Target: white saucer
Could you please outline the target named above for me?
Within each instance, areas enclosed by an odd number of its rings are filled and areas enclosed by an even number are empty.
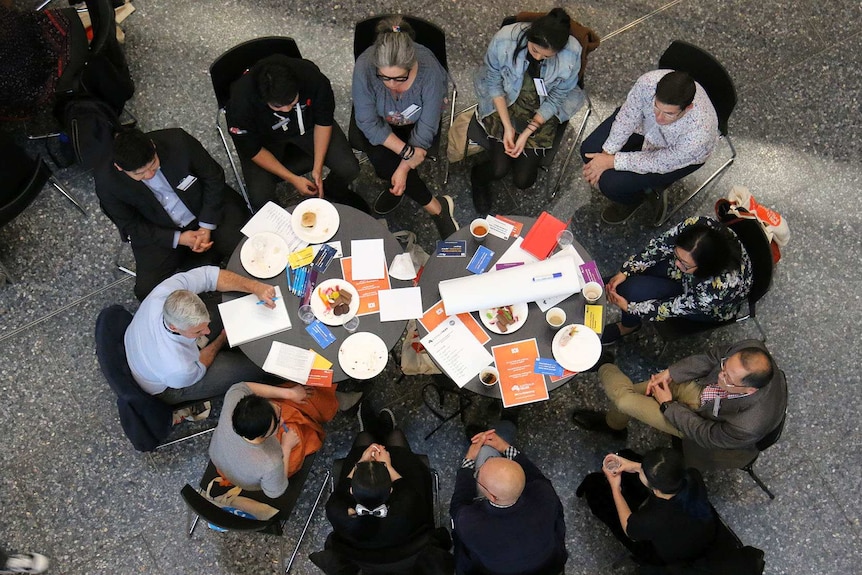
[[[360,297],[355,287],[345,280],[341,279],[329,279],[316,286],[310,298],[310,304],[316,318],[325,324],[331,326],[339,326],[344,324],[348,320],[354,317],[358,311],[360,303]],[[341,290],[347,291],[352,297],[348,313],[338,316],[323,302],[318,293],[321,289],[325,291],[330,288],[337,288]]]
[[[274,233],[268,232],[259,232],[247,240],[241,247],[240,258],[243,268],[254,277],[264,279],[271,278],[283,272],[288,264],[289,248],[284,239]]]
[[[600,357],[602,349],[600,338],[597,333],[583,324],[570,324],[558,329],[552,343],[552,353],[555,360],[565,369],[574,372],[581,372],[593,367]],[[577,328],[576,332],[564,347],[560,345],[560,341],[571,328]]]
[[[345,339],[340,348],[338,354],[339,365],[347,375],[355,379],[364,380],[369,379],[381,373],[386,366],[388,359],[388,350],[383,340],[375,334],[368,332],[357,332]]]
[[[490,308],[481,310],[478,312],[480,320],[486,328],[495,333],[505,335],[515,332],[525,324],[528,316],[528,303],[520,303],[511,306],[513,314],[517,319],[513,324],[509,325],[506,332],[501,331],[496,324],[496,310],[499,308]],[[488,317],[489,313],[492,317]]]
[[[291,226],[295,234],[304,241],[314,244],[322,243],[331,239],[336,233],[340,224],[340,217],[337,210],[333,204],[321,198],[309,198],[297,205],[294,209],[291,216]],[[301,225],[302,215],[310,211],[316,215],[316,221],[314,226],[310,228]]]

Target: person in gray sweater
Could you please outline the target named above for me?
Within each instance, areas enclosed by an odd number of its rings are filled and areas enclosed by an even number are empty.
[[[282,426],[280,408],[275,400],[288,400],[298,403],[304,403],[313,390],[300,385],[289,387],[274,386],[250,382],[241,382],[232,386],[226,393],[218,425],[214,431],[209,450],[210,458],[222,476],[243,490],[262,490],[267,497],[278,498],[288,488],[287,463],[291,450],[299,445],[300,439],[295,430],[286,426],[280,441],[277,437],[278,426]]]

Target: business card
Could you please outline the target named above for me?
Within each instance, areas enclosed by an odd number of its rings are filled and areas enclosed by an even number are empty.
[[[445,241],[438,241],[435,253],[437,257],[466,257],[466,240],[447,240]]]
[[[475,274],[483,274],[490,264],[495,252],[483,246],[479,246],[476,252],[466,268],[469,271]]]
[[[559,376],[563,375],[564,370],[562,366],[553,359],[543,358],[536,358],[534,366],[534,372],[536,373],[555,376]]]
[[[336,338],[328,328],[328,327],[318,320],[317,319],[305,328],[309,334],[322,349],[324,349],[334,342]]]

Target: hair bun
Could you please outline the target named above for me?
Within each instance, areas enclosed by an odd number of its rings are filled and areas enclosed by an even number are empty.
[[[567,12],[561,7],[556,7],[551,10],[548,15],[556,20],[567,28],[571,26],[571,18]]]

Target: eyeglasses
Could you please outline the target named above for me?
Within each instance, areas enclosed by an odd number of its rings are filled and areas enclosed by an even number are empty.
[[[496,500],[498,498],[493,493],[478,480],[478,477],[476,477],[476,482],[487,494],[491,496],[491,498]]]
[[[684,272],[689,272],[694,269],[697,268],[697,264],[691,265],[681,259],[678,254],[676,248],[674,248],[673,253],[674,259],[679,263],[681,267]]]
[[[724,374],[725,386],[728,387],[741,387],[732,382],[726,370],[726,363],[729,358],[723,356],[720,360],[720,374]]]
[[[392,82],[401,83],[406,82],[409,78],[409,70],[408,74],[403,76],[388,76],[378,73],[376,74],[377,78],[384,82],[390,81]]]
[[[654,99],[654,109],[657,114],[665,118],[670,120],[674,120],[680,117],[683,113],[685,109],[680,109],[678,112],[672,113],[667,112],[659,108],[657,103]]]

